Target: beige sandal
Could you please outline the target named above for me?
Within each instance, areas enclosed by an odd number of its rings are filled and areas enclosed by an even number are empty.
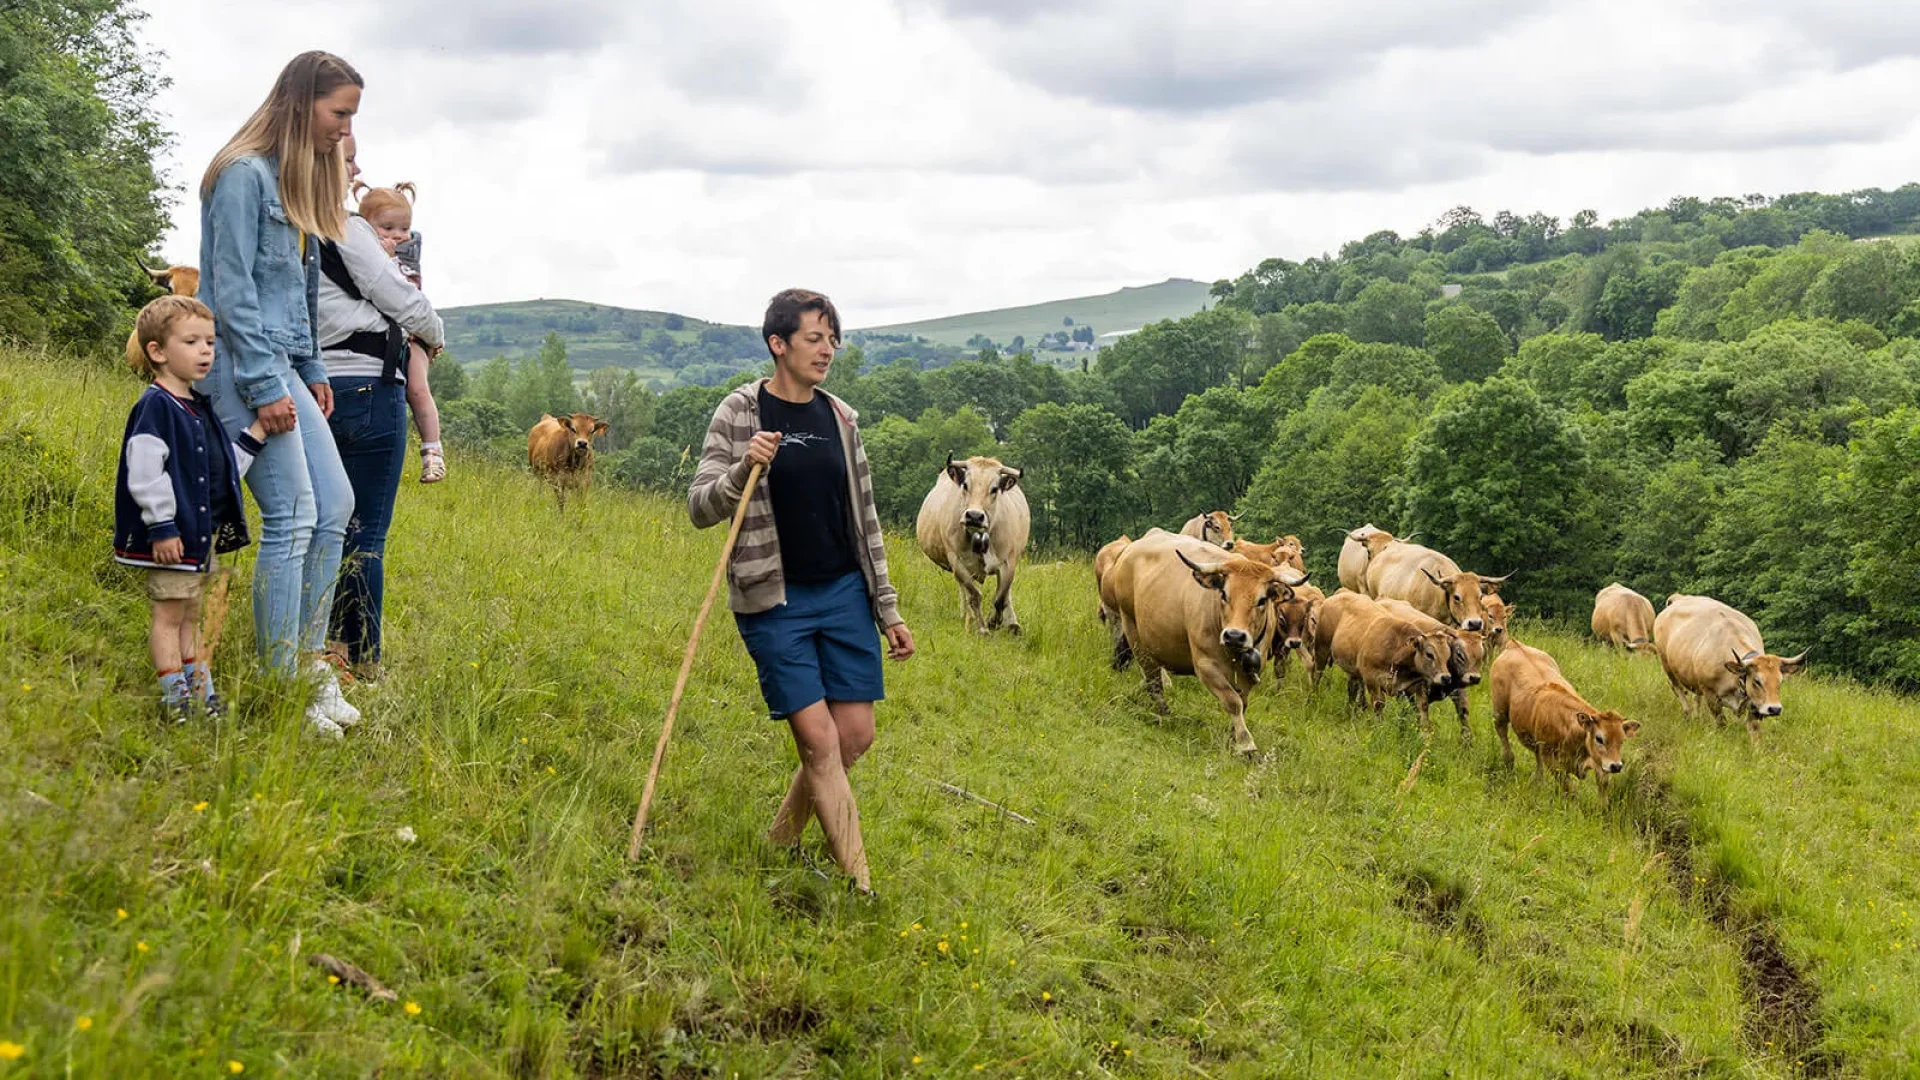
[[[419,482],[429,484],[443,481],[446,476],[446,466],[443,452],[437,448],[429,448],[422,451],[422,466]]]

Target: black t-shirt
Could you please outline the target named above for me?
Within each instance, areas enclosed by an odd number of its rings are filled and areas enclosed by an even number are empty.
[[[785,580],[801,584],[831,582],[860,569],[851,534],[847,463],[832,405],[824,394],[818,393],[805,405],[786,402],[762,387],[757,395],[761,430],[782,432],[782,439],[768,471],[767,483],[779,544]]]

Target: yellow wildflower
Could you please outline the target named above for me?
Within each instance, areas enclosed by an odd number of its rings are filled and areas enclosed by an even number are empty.
[[[245,1071],[245,1065],[241,1062],[237,1060],[229,1060],[227,1066],[230,1073],[237,1075]]]
[[[0,1040],[0,1060],[12,1061],[20,1058],[26,1053],[26,1048],[19,1044],[4,1040]]]
[[[135,946],[137,951],[144,954],[150,951],[147,943],[143,940],[141,941],[137,941]]]
[[[202,800],[193,805],[192,810],[196,813],[203,813],[210,805],[207,801]]]
[[[330,974],[327,978],[330,985],[336,985],[341,981],[339,976]]]
[[[916,1065],[921,1064],[923,1059],[918,1055],[916,1055],[911,1058],[911,1063]]]
[[[89,1030],[93,1025],[92,1017],[85,1015],[76,1016],[75,1022],[75,1026],[78,1031],[84,1032]]]
[[[1050,1002],[1053,998],[1050,992],[1043,991],[1041,995],[1043,1002]]]
[[[469,667],[477,670],[480,666],[479,662],[475,661],[469,661]]]
[[[23,682],[19,685],[23,693],[32,691],[33,687],[30,683]]]
[[[556,770],[551,766],[546,766],[546,772],[550,775],[557,775]]]
[[[124,920],[129,917],[129,913],[123,908],[117,908],[115,914],[117,920]]]
[[[418,1016],[422,1011],[421,1006],[415,1001],[409,1000],[403,1007],[405,1012],[409,1015]]]
[[[943,940],[938,943],[937,947],[939,952],[944,954],[948,952],[950,948],[949,942]]]

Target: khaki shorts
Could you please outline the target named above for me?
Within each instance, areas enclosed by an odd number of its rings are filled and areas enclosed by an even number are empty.
[[[205,571],[201,572],[155,567],[147,570],[146,591],[152,601],[197,600],[203,596],[207,580],[216,569],[214,558],[210,552]]]

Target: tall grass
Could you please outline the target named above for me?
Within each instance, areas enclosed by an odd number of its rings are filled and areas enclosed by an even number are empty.
[[[403,488],[390,555],[388,680],[349,691],[368,718],[339,745],[302,737],[297,702],[249,673],[244,558],[218,674],[237,704],[231,721],[174,728],[155,722],[137,578],[106,559],[117,443],[136,385],[106,368],[0,353],[0,837],[0,1039],[22,1049],[0,1076],[207,1076],[246,1072],[311,1076],[1330,1076],[1911,1075],[1920,1070],[1920,940],[1910,914],[1920,862],[1920,706],[1817,676],[1788,684],[1786,714],[1755,753],[1742,730],[1683,723],[1653,660],[1628,660],[1533,626],[1517,633],[1554,653],[1588,695],[1647,723],[1611,809],[1501,766],[1478,693],[1473,740],[1462,744],[1444,705],[1414,785],[1403,784],[1423,747],[1406,709],[1377,724],[1345,712],[1338,684],[1311,698],[1299,676],[1256,697],[1249,723],[1268,756],[1249,766],[1230,758],[1218,704],[1189,681],[1175,686],[1171,719],[1152,718],[1136,672],[1111,673],[1084,562],[1033,564],[1020,577],[1023,638],[964,634],[956,588],[905,542],[892,548],[893,571],[922,654],[892,670],[878,744],[854,773],[881,901],[863,904],[761,841],[793,763],[789,736],[764,718],[749,662],[724,618],[712,625],[665,769],[645,859],[631,868],[620,856],[674,673],[721,536],[692,530],[675,502],[602,489],[566,512],[519,470],[458,458],[446,484]],[[317,951],[357,963],[398,993],[378,1003],[306,962]],[[939,791],[933,779],[961,786],[1036,819],[1032,828]],[[1787,968],[1768,975],[1755,934],[1769,935]]]

